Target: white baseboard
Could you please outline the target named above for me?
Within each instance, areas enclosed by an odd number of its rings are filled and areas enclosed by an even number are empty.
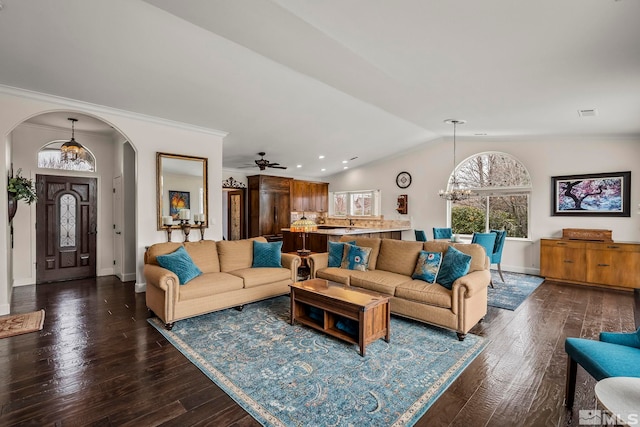
[[[22,278],[18,279],[14,279],[13,282],[13,287],[25,286],[29,285],[33,285],[35,284],[35,280],[31,278]]]
[[[114,275],[114,270],[111,266],[111,268],[107,268],[99,269],[101,270],[97,273],[97,277]]]
[[[136,283],[135,286],[135,292],[137,293],[141,293],[146,291],[146,283]]]
[[[0,315],[5,315],[10,313],[10,305],[8,304],[0,304]]]
[[[136,273],[126,273],[122,275],[121,280],[121,281],[126,282],[131,281],[135,281],[136,279]]]
[[[539,276],[540,272],[539,268],[530,267],[512,266],[508,266],[502,265],[502,272],[510,272],[526,274]],[[497,270],[497,265],[491,264],[491,269]]]

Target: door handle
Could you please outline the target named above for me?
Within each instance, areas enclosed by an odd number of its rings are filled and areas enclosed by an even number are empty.
[[[116,231],[115,234],[120,235],[123,233],[119,231]]]

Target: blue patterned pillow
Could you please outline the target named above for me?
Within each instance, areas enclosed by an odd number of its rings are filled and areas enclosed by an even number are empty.
[[[328,244],[328,267],[341,267],[344,249],[344,244],[350,244],[355,245],[356,243],[355,241],[343,242],[333,242],[329,241]]]
[[[276,242],[260,242],[253,240],[253,262],[252,267],[282,267],[281,260],[281,250],[283,242],[282,241]]]
[[[441,264],[443,256],[441,252],[435,252],[421,251],[413,274],[411,278],[422,280],[428,283],[435,283]]]
[[[453,282],[459,278],[467,274],[470,268],[472,257],[469,255],[463,253],[451,246],[450,246],[444,256],[437,277],[436,282],[448,289],[452,289]]]
[[[200,276],[202,272],[195,264],[183,246],[180,246],[177,250],[170,254],[162,255],[156,257],[157,261],[160,266],[169,270],[177,275],[179,280],[180,285],[184,285],[196,277]]]
[[[344,248],[344,252],[341,264],[341,268],[353,270],[367,271],[370,253],[372,249],[367,247],[361,247],[351,244],[347,244]]]

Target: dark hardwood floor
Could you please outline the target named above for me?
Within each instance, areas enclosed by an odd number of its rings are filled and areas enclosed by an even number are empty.
[[[123,283],[112,277],[14,288],[11,312],[23,312],[45,308],[46,317],[43,331],[0,340],[0,426],[18,425],[173,426],[209,425],[216,426],[255,426],[259,424],[165,340],[155,329],[148,325],[144,294],[135,294],[133,283]],[[484,322],[476,326],[472,332],[486,337],[490,342],[486,349],[460,376],[418,422],[417,426],[545,426],[578,425],[578,410],[595,408],[593,389],[595,381],[579,367],[575,407],[572,414],[563,407],[566,361],[564,339],[568,336],[597,337],[600,331],[634,331],[634,298],[632,293],[544,282],[515,312],[490,307]]]

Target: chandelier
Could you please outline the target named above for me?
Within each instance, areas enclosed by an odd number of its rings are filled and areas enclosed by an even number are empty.
[[[72,122],[72,135],[71,139],[63,144],[60,149],[61,151],[61,160],[66,163],[67,162],[73,162],[82,159],[85,150],[83,146],[75,140],[75,130],[74,125],[78,120],[74,118],[68,118],[68,120]]]
[[[454,128],[453,135],[453,174],[449,181],[449,184],[447,190],[442,189],[439,191],[439,195],[442,199],[455,202],[467,199],[472,195],[471,190],[461,188],[460,182],[458,180],[456,174],[456,126],[460,124],[465,124],[466,120],[448,119],[444,122],[448,124],[453,124]]]

